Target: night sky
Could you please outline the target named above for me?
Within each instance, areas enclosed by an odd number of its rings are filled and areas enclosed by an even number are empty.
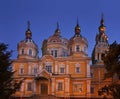
[[[25,32],[27,29],[27,21],[29,20],[31,24],[30,28],[32,32],[32,38],[36,43],[39,47],[39,56],[41,56],[41,49],[42,41],[47,38],[53,34],[56,28],[56,24],[58,21],[61,32],[62,37],[69,39],[74,35],[74,29],[76,25],[77,21],[77,17],[78,17],[80,28],[81,26],[81,32],[82,36],[86,37],[89,43],[88,52],[88,53],[90,57],[95,44],[95,37],[97,32],[98,34],[98,28],[100,24],[101,16],[102,12],[104,14],[104,18],[106,29],[106,35],[107,33],[109,39],[109,43],[111,43],[115,41],[116,40],[119,44],[120,42],[120,0],[0,0],[0,42],[3,42],[9,44],[9,49],[10,49],[14,50],[12,58],[16,58],[17,56],[17,43],[22,40],[25,39]]]

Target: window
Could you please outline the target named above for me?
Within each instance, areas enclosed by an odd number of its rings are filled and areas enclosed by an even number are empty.
[[[51,55],[53,55],[55,57],[59,56],[57,55],[57,53],[58,55],[57,50],[51,50]]]
[[[22,56],[24,53],[24,49],[22,49],[21,52]]]
[[[51,52],[51,55],[55,55],[53,53],[53,49]]]
[[[29,49],[29,55],[32,56],[32,49]]]
[[[24,74],[24,66],[20,66],[19,71],[20,76],[21,75]]]
[[[80,65],[81,64],[77,63],[75,65],[75,71],[76,73],[80,73]]]
[[[70,53],[72,53],[72,46],[70,49]]]
[[[53,66],[49,65],[47,67],[46,65],[46,70],[50,73],[52,73],[52,67]]]
[[[94,78],[94,74],[93,73],[89,73],[91,74],[91,78]]]
[[[84,51],[87,55],[87,47],[84,47]]]
[[[34,74],[38,73],[37,72],[37,68],[35,66],[34,70]]]
[[[80,50],[79,45],[76,45],[76,52],[79,52]]]
[[[67,57],[68,55],[67,56],[67,51],[63,51],[63,57]]]
[[[76,67],[76,73],[80,73],[80,67]]]
[[[64,73],[64,67],[60,67],[60,73]]]
[[[55,50],[55,57],[57,57],[57,50]]]
[[[94,92],[94,87],[90,87],[92,88],[90,90],[92,95]]]
[[[63,82],[59,82],[58,85],[58,91],[62,91],[63,84],[61,83]]]
[[[22,68],[20,68],[20,74],[23,74],[24,73],[24,69]]]
[[[33,83],[29,82],[27,84],[27,89],[28,91],[32,91],[32,84]]]
[[[81,84],[73,84],[73,91],[76,92],[82,92],[83,88],[82,89],[83,85]]]

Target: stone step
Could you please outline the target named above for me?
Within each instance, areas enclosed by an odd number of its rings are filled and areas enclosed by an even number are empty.
[[[46,95],[36,95],[31,98],[36,99],[61,99],[56,97],[55,96],[47,95]]]

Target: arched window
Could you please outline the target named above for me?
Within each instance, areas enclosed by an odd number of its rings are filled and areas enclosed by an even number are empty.
[[[32,49],[29,49],[29,55],[32,56]]]
[[[23,56],[24,52],[24,49],[21,49],[21,53]]]
[[[76,52],[79,52],[80,50],[80,46],[78,45],[76,45]]]

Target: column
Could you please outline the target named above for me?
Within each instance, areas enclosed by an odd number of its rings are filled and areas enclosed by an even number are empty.
[[[57,61],[55,61],[55,74],[59,73],[58,72],[58,68]]]
[[[87,97],[91,96],[90,95],[90,87],[91,81],[89,80],[87,80]]]
[[[101,62],[101,53],[99,53],[99,59]]]
[[[90,65],[88,60],[87,63],[87,77],[90,77]]]
[[[69,74],[69,65],[67,65],[66,68],[66,74]]]
[[[68,60],[66,63],[66,74],[69,74],[69,69]]]
[[[65,78],[65,92],[67,95],[68,97],[69,93],[69,85],[70,81],[69,78]]]
[[[52,95],[56,94],[55,93],[55,78],[52,78]]]
[[[34,88],[33,86],[33,92],[36,93],[36,80],[34,80],[34,86],[33,84]]]

